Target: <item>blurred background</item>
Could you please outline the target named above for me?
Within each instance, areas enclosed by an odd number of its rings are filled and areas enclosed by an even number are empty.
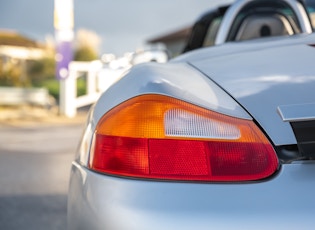
[[[193,23],[202,14],[215,6],[231,2],[220,0],[113,0],[0,0],[0,229],[61,230],[66,229],[67,195],[71,164],[77,147],[90,104],[119,77],[123,71],[140,62],[153,60],[151,55],[148,59],[135,55],[143,50],[159,47],[170,51],[172,57],[180,53]],[[74,104],[80,104],[80,108],[73,108]],[[162,58],[161,62],[168,61]]]
[[[71,164],[82,132],[89,105],[95,101],[104,90],[117,79],[122,72],[136,63],[143,62],[143,58],[133,55],[139,51],[154,47],[168,49],[173,57],[180,53],[192,25],[201,14],[218,5],[231,1],[211,0],[99,0],[0,0],[0,229],[59,230],[66,230],[67,195]],[[80,103],[80,108],[72,107]]]
[[[127,53],[134,52],[140,49],[157,44],[161,45],[169,35],[174,35],[178,46],[172,52],[172,56],[177,55],[180,50],[192,24],[201,14],[219,4],[231,2],[227,0],[174,0],[170,1],[162,0],[135,0],[131,1],[121,0],[72,0],[73,25],[71,29],[73,33],[73,39],[71,39],[72,55],[72,61],[86,61],[101,60],[104,54],[106,58],[110,54],[115,57],[122,57]],[[59,104],[59,83],[56,74],[56,62],[58,58],[56,51],[58,43],[54,14],[57,0],[1,0],[0,5],[0,86],[46,88],[54,101]],[[81,95],[86,93],[86,82],[83,77],[77,81],[77,94]],[[60,1],[60,8],[67,8],[66,1]]]

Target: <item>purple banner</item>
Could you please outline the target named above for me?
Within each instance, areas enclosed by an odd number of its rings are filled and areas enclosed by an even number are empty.
[[[68,66],[70,62],[71,62],[73,58],[73,54],[72,43],[71,41],[59,41],[56,48],[56,76],[59,80],[67,78],[69,75],[69,71]]]

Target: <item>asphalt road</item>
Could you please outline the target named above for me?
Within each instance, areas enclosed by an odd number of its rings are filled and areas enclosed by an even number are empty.
[[[81,123],[75,124],[46,124],[36,123],[29,125],[16,125],[0,123],[0,229],[15,230],[62,230],[66,229],[66,215],[67,193],[71,162],[81,134],[83,126]]]

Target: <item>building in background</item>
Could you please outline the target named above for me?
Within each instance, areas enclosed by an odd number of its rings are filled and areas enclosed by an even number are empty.
[[[0,30],[0,86],[11,84],[16,85],[23,86],[27,85],[27,62],[31,60],[38,60],[46,57],[49,53],[46,46],[22,35],[14,31],[6,30]]]
[[[27,60],[38,59],[42,58],[45,54],[45,49],[46,49],[44,45],[37,42],[24,36],[19,34],[15,31],[3,30],[4,31],[0,31],[0,56],[3,58],[7,58],[12,59],[10,58]]]
[[[187,40],[191,31],[192,27],[189,26],[179,30],[157,37],[147,40],[147,44],[151,45],[164,44],[169,52],[170,52],[172,57],[174,57],[182,53],[183,50]]]

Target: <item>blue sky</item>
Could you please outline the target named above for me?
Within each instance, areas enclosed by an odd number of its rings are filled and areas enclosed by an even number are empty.
[[[98,34],[101,39],[101,53],[113,53],[117,55],[121,55],[125,52],[131,52],[142,46],[146,40],[184,27],[190,25],[197,19],[199,15],[219,4],[230,2],[232,0],[74,0],[75,30],[84,29],[92,31]],[[46,36],[54,36],[53,19],[54,0],[0,0],[0,29],[10,29],[15,30],[27,36],[37,40],[44,41]]]

